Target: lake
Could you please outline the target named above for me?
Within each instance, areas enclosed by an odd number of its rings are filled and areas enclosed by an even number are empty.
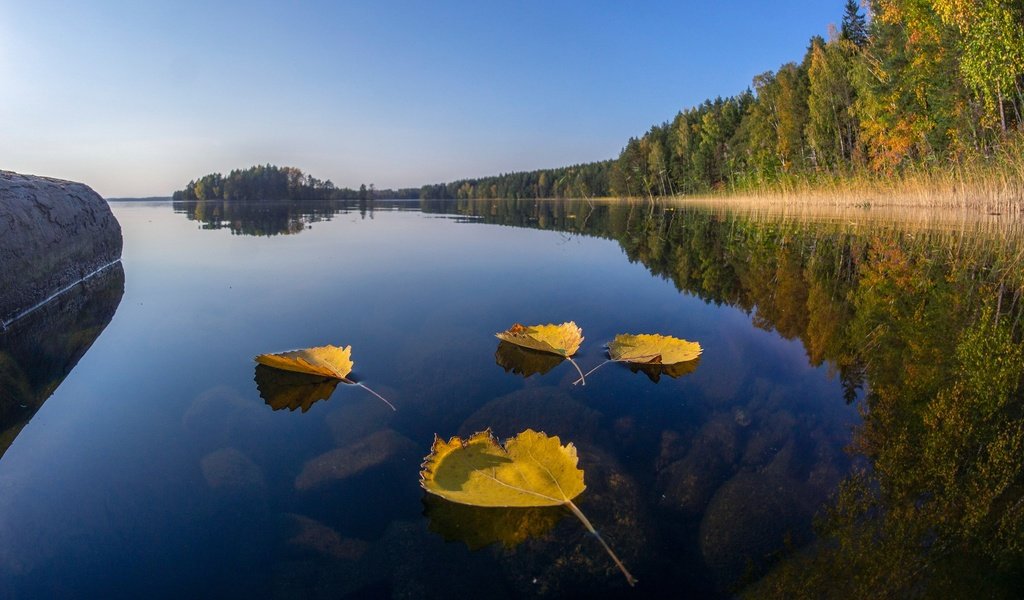
[[[816,219],[735,213],[656,202],[523,201],[342,202],[318,205],[142,202],[111,203],[125,239],[123,262],[0,336],[0,385],[6,386],[0,438],[0,595],[11,598],[302,597],[435,597],[484,592],[491,597],[683,597],[872,595],[876,592],[1010,597],[1023,584],[1024,488],[1020,331],[1022,247],[1018,227],[997,218],[898,223],[863,212]],[[594,537],[565,509],[473,509],[428,496],[419,485],[420,465],[435,440],[489,429],[501,440],[534,428],[576,445],[587,488],[575,502],[640,582],[632,589]],[[495,334],[515,324],[578,323],[586,339],[574,359],[584,371],[606,359],[605,344],[621,333],[659,333],[698,341],[701,359],[674,373],[610,363],[576,386],[576,368],[501,348]],[[343,384],[321,393],[276,392],[259,379],[255,355],[328,344],[352,346],[353,377],[390,400],[396,411],[357,386]]]

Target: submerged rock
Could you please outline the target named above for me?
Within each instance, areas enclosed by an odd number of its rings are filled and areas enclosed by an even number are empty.
[[[260,468],[244,454],[235,448],[222,448],[204,456],[200,463],[203,475],[210,488],[216,491],[231,492],[263,492],[266,487],[265,479]]]
[[[121,229],[106,202],[95,192],[84,184],[0,170],[0,323],[3,329],[12,321],[57,293],[118,260],[122,249]]]
[[[792,478],[772,472],[740,472],[717,491],[707,508],[700,526],[700,548],[706,564],[723,586],[732,587],[745,577],[755,577],[761,574],[782,551],[807,542],[811,536],[811,524],[815,503],[808,497],[806,486]]]
[[[678,510],[690,516],[698,515],[716,490],[733,473],[740,448],[739,429],[731,413],[716,413],[695,436],[686,455],[682,458],[673,462],[658,475],[658,486],[661,493],[660,503],[663,507]]]
[[[404,436],[391,429],[385,429],[369,435],[347,446],[330,451],[314,458],[307,462],[295,481],[295,488],[300,491],[307,491],[328,483],[346,479],[373,467],[380,465],[403,455],[415,455],[418,451],[416,444]]]
[[[497,437],[504,439],[528,428],[559,436],[563,443],[572,442],[578,445],[581,441],[593,439],[598,431],[600,413],[589,408],[565,392],[555,387],[541,387],[520,390],[498,398],[486,404],[469,417],[459,429],[460,435],[467,436],[491,427]]]
[[[369,544],[364,541],[352,538],[344,538],[336,531],[330,527],[318,521],[301,515],[288,513],[282,517],[282,533],[288,549],[302,553],[308,552],[321,557],[337,560],[356,560],[363,556]]]
[[[244,397],[235,389],[229,386],[216,386],[198,394],[182,417],[182,426],[193,444],[204,451],[227,447],[236,447],[252,456],[259,456],[258,451],[264,443],[265,437],[271,431],[270,413],[263,404]]]

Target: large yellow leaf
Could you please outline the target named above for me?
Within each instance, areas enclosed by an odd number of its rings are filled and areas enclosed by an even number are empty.
[[[489,430],[477,433],[464,440],[454,436],[447,442],[436,436],[431,452],[422,464],[421,485],[426,491],[456,503],[480,507],[506,507],[511,510],[541,507],[566,506],[600,542],[632,586],[636,581],[589,521],[571,500],[586,489],[583,472],[577,465],[579,459],[572,443],[562,446],[558,437],[527,429],[500,445]]]
[[[351,346],[341,347],[329,345],[275,354],[261,354],[254,359],[259,363],[271,367],[284,370],[345,380],[347,375],[351,372],[353,365],[351,358]]]
[[[618,334],[608,346],[609,356],[614,361],[637,363],[649,363],[669,365],[691,361],[699,357],[702,352],[701,344],[669,336],[654,334]]]
[[[431,454],[426,457],[421,474],[421,484],[427,491],[457,503],[488,507],[533,507],[562,505],[578,495],[585,489],[582,470],[577,467],[577,455],[574,445],[562,446],[558,437],[552,437],[529,429],[506,441],[505,447],[500,446],[489,430],[475,434],[466,440],[454,436],[448,442],[436,437]]]
[[[524,326],[517,323],[507,330],[496,334],[499,339],[514,344],[539,351],[548,352],[565,357],[570,357],[575,354],[583,340],[582,331],[574,322],[567,322],[560,325],[553,324],[530,326]]]

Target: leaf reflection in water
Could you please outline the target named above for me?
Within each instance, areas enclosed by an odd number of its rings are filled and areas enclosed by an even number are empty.
[[[268,406],[275,410],[287,409],[291,411],[299,409],[305,414],[315,402],[328,399],[334,392],[340,380],[336,379],[299,373],[272,368],[261,364],[256,366],[254,378],[261,397]]]
[[[564,357],[550,353],[531,350],[502,340],[498,345],[495,355],[496,363],[507,372],[511,372],[526,378],[536,374],[544,375],[562,362]]]
[[[425,514],[428,518],[430,531],[439,534],[447,541],[462,541],[473,551],[499,542],[506,548],[511,549],[528,539],[541,537],[549,533],[562,518],[568,514],[562,507],[510,508],[481,507],[455,503],[428,493],[423,499]]]

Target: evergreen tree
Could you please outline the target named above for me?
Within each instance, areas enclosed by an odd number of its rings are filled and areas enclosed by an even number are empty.
[[[849,41],[861,48],[867,45],[868,41],[868,30],[865,16],[860,12],[860,8],[856,0],[847,0],[841,27],[840,35],[841,39]]]

